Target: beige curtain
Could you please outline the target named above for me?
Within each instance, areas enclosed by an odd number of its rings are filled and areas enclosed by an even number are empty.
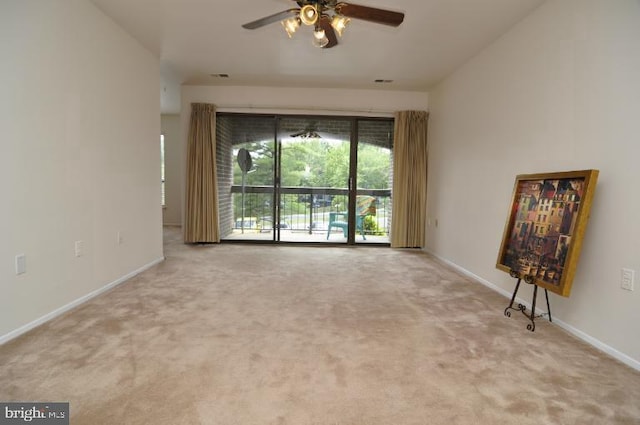
[[[393,216],[391,230],[391,246],[396,248],[407,247],[423,247],[425,238],[427,176],[427,131],[428,113],[424,111],[403,111],[395,113],[393,181],[392,206]]]
[[[216,123],[216,110],[215,105],[193,103],[188,138],[186,173],[186,195],[185,216],[184,239],[185,243],[197,243],[220,242],[218,211],[218,200],[216,170],[216,143],[215,139]]]

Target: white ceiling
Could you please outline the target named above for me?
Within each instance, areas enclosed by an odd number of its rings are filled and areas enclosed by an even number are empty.
[[[322,50],[311,45],[312,29],[304,26],[290,40],[278,23],[254,30],[246,30],[240,25],[297,6],[293,0],[90,0],[161,60],[162,96],[162,113],[177,113],[180,107],[179,84],[351,88],[426,91],[526,16],[545,0],[358,0],[354,3],[406,13],[404,22],[396,28],[353,19],[336,47]],[[391,79],[393,83],[384,85],[373,83],[374,79]],[[230,74],[226,79],[210,76],[219,73]]]

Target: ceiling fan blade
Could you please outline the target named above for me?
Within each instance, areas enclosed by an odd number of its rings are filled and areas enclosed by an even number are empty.
[[[242,25],[243,28],[253,30],[269,24],[284,20],[288,18],[297,16],[300,10],[296,8],[292,8],[269,16],[264,17],[255,21],[247,23]]]
[[[335,31],[331,24],[331,18],[326,15],[321,15],[319,22],[319,26],[325,31],[325,35],[329,41],[323,48],[326,49],[336,46],[338,42]]]
[[[404,14],[399,12],[375,8],[353,4],[347,3],[338,3],[335,7],[336,12],[346,17],[364,20],[376,23],[397,27],[404,21]]]

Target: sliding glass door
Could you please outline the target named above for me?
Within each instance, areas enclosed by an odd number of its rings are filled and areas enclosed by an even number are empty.
[[[272,242],[307,242],[341,244],[366,243],[388,243],[388,230],[390,226],[390,199],[392,120],[345,117],[272,116],[239,114],[217,114],[217,147],[221,227],[224,240],[246,240]]]

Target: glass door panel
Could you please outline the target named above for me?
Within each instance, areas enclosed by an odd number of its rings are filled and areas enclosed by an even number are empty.
[[[389,243],[389,232],[391,224],[392,153],[393,133],[394,124],[392,120],[358,119],[357,124],[358,145],[357,150],[357,184],[355,208],[356,222],[356,228],[355,243]]]
[[[291,242],[317,242],[346,243],[348,232],[350,146],[351,120],[337,117],[284,117],[279,120],[278,129],[278,138],[280,149],[279,224],[279,240]]]
[[[221,234],[223,240],[260,240],[271,241],[275,240],[275,201],[274,177],[276,153],[275,132],[275,118],[267,116],[227,115],[219,114],[217,118],[216,146],[217,150],[217,168],[219,195],[219,207]]]

